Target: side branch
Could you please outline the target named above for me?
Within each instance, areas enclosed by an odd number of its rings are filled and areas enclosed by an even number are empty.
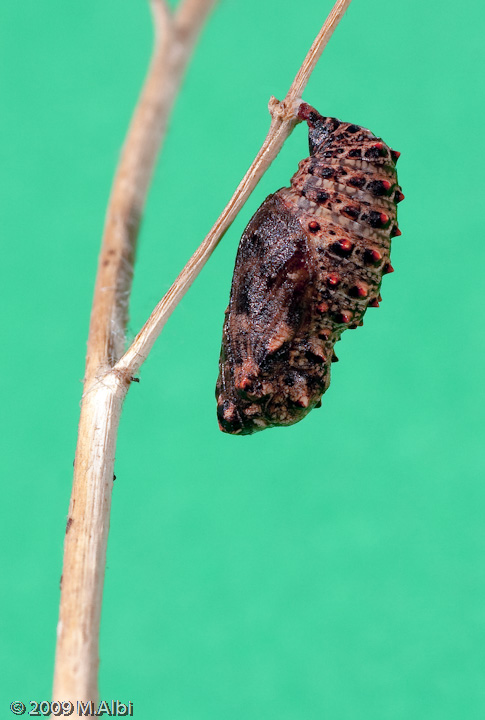
[[[281,103],[272,98],[270,102],[271,125],[264,143],[230,201],[210,232],[151,316],[122,358],[124,335],[138,229],[157,153],[166,129],[167,120],[200,29],[216,0],[183,0],[173,15],[164,0],[150,0],[154,18],[156,41],[152,63],[125,144],[109,202],[95,289],[88,342],[88,354],[72,492],[64,549],[64,560],[54,683],[54,700],[97,700],[98,640],[117,430],[123,402],[130,380],[142,364],[170,314],[192,283],[298,121],[297,114],[301,95],[318,58],[351,0],[338,0],[311,48],[285,99]]]
[[[297,73],[288,93],[287,97],[301,97],[311,75],[321,55],[337,26],[351,3],[351,0],[337,0],[328,17],[314,41],[301,66]]]
[[[166,294],[158,304],[128,350],[113,369],[125,375],[135,374],[146,359],[153,345],[171,314],[191,285],[236,217],[238,213],[263,175],[279,152],[285,141],[298,121],[296,115],[300,102],[293,103],[288,112],[286,103],[280,103],[273,97],[269,105],[272,118],[268,134],[256,157],[227,205],[211,230],[184,268]]]
[[[127,351],[114,367],[125,375],[135,374],[146,359],[154,343],[161,332],[167,320],[203,267],[234,220],[255,187],[281,149],[284,143],[298,122],[297,115],[301,95],[322,52],[350,4],[351,0],[337,0],[333,8],[315,39],[284,100],[279,103],[273,96],[269,104],[271,123],[267,136],[257,155],[228,204],[200,246],[190,259],[166,294],[155,308]]]

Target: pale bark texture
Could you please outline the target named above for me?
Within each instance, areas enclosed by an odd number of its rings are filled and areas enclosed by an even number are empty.
[[[151,0],[155,31],[155,47],[149,71],[127,135],[108,206],[90,322],[85,378],[74,470],[74,478],[65,539],[53,693],[53,700],[98,700],[97,680],[99,660],[99,629],[106,556],[117,432],[123,401],[130,383],[130,374],[111,370],[123,352],[128,303],[131,287],[138,229],[152,173],[171,109],[198,34],[216,0],[184,0],[173,16],[164,0]]]

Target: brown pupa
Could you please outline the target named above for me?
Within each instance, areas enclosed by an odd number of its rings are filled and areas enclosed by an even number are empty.
[[[300,162],[289,188],[283,188],[266,198],[249,223],[241,239],[237,255],[229,303],[225,318],[216,392],[219,426],[226,433],[246,435],[269,427],[290,425],[299,421],[313,408],[320,405],[322,395],[329,387],[331,362],[337,360],[333,349],[343,330],[360,326],[367,307],[378,307],[382,275],[393,271],[390,261],[391,238],[401,234],[396,223],[397,205],[404,197],[398,184],[395,165],[399,155],[368,130],[357,125],[322,116],[306,103],[301,103],[298,116],[308,124],[310,156]]]

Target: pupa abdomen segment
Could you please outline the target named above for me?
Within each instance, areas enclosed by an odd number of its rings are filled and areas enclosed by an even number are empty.
[[[343,330],[360,326],[367,306],[377,307],[380,299],[379,290],[383,274],[391,272],[390,255],[391,238],[398,234],[396,206],[403,198],[394,167],[399,155],[365,128],[320,115],[304,102],[299,109],[300,117],[308,123],[310,156],[301,162],[289,188],[283,188],[266,198],[249,223],[240,241],[234,272],[229,305],[226,311],[216,393],[219,423],[222,430],[232,434],[249,434],[269,427],[290,425],[302,419],[319,401],[329,385],[331,361],[336,359],[333,349]]]

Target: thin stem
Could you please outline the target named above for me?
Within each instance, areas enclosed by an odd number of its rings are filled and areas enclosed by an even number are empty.
[[[138,228],[155,162],[181,80],[203,22],[216,0],[184,0],[174,18],[164,0],[151,0],[155,32],[155,46],[149,71],[127,135],[108,206],[91,316],[85,379],[74,471],[74,478],[65,537],[53,696],[57,700],[96,701],[98,660],[99,629],[117,433],[123,402],[130,379],[110,370],[122,353]]]
[[[165,0],[150,0],[155,32],[155,47],[147,78],[129,128],[109,200],[99,261],[89,330],[85,379],[86,383],[110,369],[123,353],[129,299],[131,288],[138,232],[155,163],[166,131],[168,119],[184,73],[202,26],[216,0],[183,0],[173,17]]]
[[[113,480],[113,476],[117,431],[127,384],[112,373],[108,373],[96,390],[85,395],[82,404],[75,464],[74,481],[65,534],[63,574],[61,580],[61,598],[58,627],[53,693],[53,699],[60,701],[69,700],[96,701],[98,696],[97,679],[99,660],[98,650],[100,619]],[[71,717],[79,717],[76,711]]]
[[[315,39],[300,68],[297,73],[288,93],[285,99],[301,97],[311,75],[322,53],[340,21],[351,3],[351,0],[337,0],[320,31]]]
[[[107,210],[92,307],[87,349],[87,358],[85,379],[86,383],[113,365],[123,352],[128,303],[132,281],[137,237],[148,188],[172,101],[172,92],[169,97],[162,89],[166,86],[169,76],[168,57],[172,40],[172,20],[166,3],[162,0],[152,0],[151,5],[155,34],[154,50],[148,74],[129,128],[114,181]]]
[[[352,0],[337,0],[333,8],[315,39],[284,100],[280,103],[272,97],[269,105],[271,120],[269,131],[258,153],[229,202],[204,240],[185,266],[163,298],[157,305],[129,348],[115,366],[116,370],[125,374],[135,374],[144,362],[169,317],[202,269],[257,184],[277,155],[298,121],[297,113],[301,95],[320,56]]]
[[[206,20],[208,15],[216,3],[216,0],[182,0],[176,10],[174,20],[176,30],[181,40],[183,40],[186,46],[193,47],[197,37]]]
[[[175,15],[170,14],[165,0],[151,0],[155,29],[155,48],[149,72],[128,133],[109,203],[94,295],[88,343],[88,354],[72,492],[66,533],[54,685],[54,700],[97,700],[98,639],[117,432],[123,402],[132,376],[141,365],[170,314],[192,283],[298,121],[297,116],[301,93],[320,54],[350,1],[338,0],[312,47],[283,102],[270,100],[271,125],[264,143],[230,201],[210,232],[121,359],[138,229],[157,153],[166,129],[167,120],[200,28],[216,0],[183,0]]]
[[[153,345],[169,317],[205,264],[270,164],[276,156],[297,122],[295,110],[299,103],[286,115],[276,112],[276,108],[281,109],[281,104],[274,100],[270,104],[272,119],[268,134],[257,155],[236,190],[231,199],[202,243],[193,255],[168,291],[156,307],[128,350],[114,367],[115,371],[125,374],[135,374],[146,359]]]

